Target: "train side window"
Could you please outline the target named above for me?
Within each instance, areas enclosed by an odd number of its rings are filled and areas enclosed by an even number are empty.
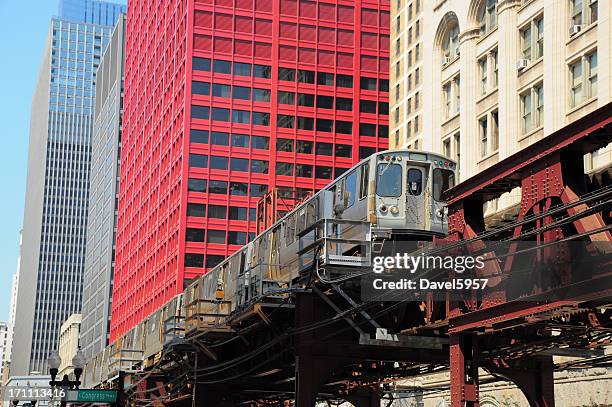
[[[402,190],[402,168],[400,164],[381,163],[377,166],[376,189],[376,195],[383,197],[397,197],[401,196]]]
[[[357,191],[357,171],[353,171],[345,177],[345,184],[346,208],[350,207],[355,203],[355,199]]]
[[[442,193],[447,190],[451,188],[455,185],[455,176],[453,171],[438,168],[433,170],[433,196],[434,200],[438,201],[442,201]]]
[[[360,168],[360,193],[359,200],[363,199],[367,196],[368,192],[368,188],[369,168],[369,163],[365,162]]]
[[[422,170],[412,168],[408,170],[408,194],[417,196],[421,195],[422,189]]]

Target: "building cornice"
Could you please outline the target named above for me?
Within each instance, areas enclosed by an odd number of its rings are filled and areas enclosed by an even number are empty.
[[[497,13],[499,14],[507,10],[515,8],[519,8],[522,4],[524,0],[500,0],[498,3],[497,9]]]

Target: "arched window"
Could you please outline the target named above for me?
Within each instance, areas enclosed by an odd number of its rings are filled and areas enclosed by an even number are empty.
[[[453,59],[459,55],[459,25],[455,22],[448,30],[443,42],[442,45],[444,56],[450,60]]]
[[[478,13],[478,20],[480,28],[480,33],[483,34],[487,33],[497,27],[497,0],[484,0],[482,3]]]

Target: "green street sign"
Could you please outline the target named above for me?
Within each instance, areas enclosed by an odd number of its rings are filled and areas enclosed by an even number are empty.
[[[117,390],[107,390],[85,389],[80,389],[78,390],[68,390],[66,400],[68,402],[79,402],[102,403],[115,403],[117,399]]]

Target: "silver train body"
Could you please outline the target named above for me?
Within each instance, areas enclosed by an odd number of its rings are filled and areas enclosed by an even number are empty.
[[[453,161],[433,153],[404,150],[389,150],[372,155],[350,169],[323,189],[307,199],[246,245],[204,275],[191,282],[182,294],[176,296],[111,345],[89,362],[85,370],[85,383],[95,386],[117,376],[118,372],[145,368],[155,362],[167,344],[172,340],[194,331],[227,325],[263,298],[285,293],[300,276],[300,271],[305,267],[303,252],[304,246],[315,239],[313,226],[325,219],[342,219],[342,238],[355,242],[363,236],[363,225],[370,225],[370,230],[399,232],[415,239],[444,235],[448,229],[442,192],[454,185],[457,167]],[[349,249],[334,247],[341,255]],[[314,261],[317,254],[313,254],[309,260]],[[334,233],[338,233],[336,224]]]

